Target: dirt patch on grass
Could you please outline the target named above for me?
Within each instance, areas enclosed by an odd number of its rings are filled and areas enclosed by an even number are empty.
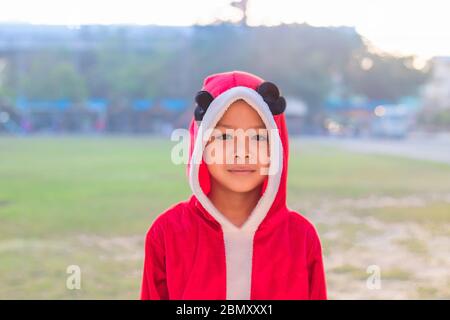
[[[327,200],[317,204],[301,204],[302,212],[316,224],[322,241],[330,299],[399,299],[450,298],[450,237],[442,230],[449,230],[449,226],[446,222],[448,218],[442,214],[442,206],[450,202],[450,194],[427,194],[410,196],[397,198],[393,197],[373,196],[357,199]],[[367,270],[369,266],[376,266],[380,270],[381,288],[373,289],[367,285],[367,280],[372,274]],[[382,215],[361,214],[361,210],[385,210],[387,207],[392,215],[397,214],[401,217],[386,217]]]

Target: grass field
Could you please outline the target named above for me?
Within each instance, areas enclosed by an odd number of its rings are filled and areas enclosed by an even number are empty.
[[[20,138],[0,137],[0,299],[18,298],[57,299],[135,299],[139,297],[144,235],[154,218],[172,203],[186,199],[190,193],[183,165],[177,166],[170,162],[171,141],[147,137],[102,137]],[[450,166],[394,157],[357,154],[333,148],[293,140],[290,157],[288,204],[315,223],[322,238],[330,299],[393,298],[450,298]],[[79,265],[82,272],[81,290],[67,290],[66,285],[68,265]],[[367,268],[371,265],[380,266],[382,287],[374,291],[366,286]]]

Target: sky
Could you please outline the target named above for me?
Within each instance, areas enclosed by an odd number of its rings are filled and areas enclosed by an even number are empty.
[[[248,21],[250,25],[276,25],[282,23],[305,22],[314,26],[352,26],[378,49],[395,54],[406,55],[413,54],[425,59],[435,56],[450,55],[450,19],[448,15],[448,2],[444,0],[248,0]],[[62,25],[103,24],[147,24],[185,26],[197,23],[206,24],[218,19],[237,21],[241,15],[239,10],[230,6],[230,0],[57,0],[0,0],[0,22],[24,22],[38,24]]]

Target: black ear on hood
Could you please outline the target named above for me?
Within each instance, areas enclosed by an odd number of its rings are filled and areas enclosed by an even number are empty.
[[[202,90],[197,93],[195,97],[196,105],[197,103],[194,113],[195,120],[200,121],[202,121],[204,115],[209,106],[214,99],[212,95],[208,92]]]
[[[260,84],[256,90],[260,94],[264,100],[268,105],[273,115],[277,115],[283,113],[286,107],[286,102],[285,98],[281,96],[278,87],[274,83],[266,81]]]

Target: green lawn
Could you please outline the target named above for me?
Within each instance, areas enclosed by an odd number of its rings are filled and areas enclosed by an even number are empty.
[[[183,165],[173,165],[170,160],[170,153],[173,142],[147,137],[109,137],[14,138],[2,137],[0,141],[0,298],[54,298],[58,299],[115,298],[137,298],[139,293],[144,235],[154,218],[172,203],[186,199],[190,193]],[[377,228],[359,223],[370,217],[388,226],[398,226],[404,222],[420,225],[430,221],[442,227],[450,224],[450,202],[438,197],[450,193],[450,166],[393,157],[356,154],[332,148],[297,143],[291,149],[288,199],[291,208],[298,210],[317,224],[330,265],[328,277],[330,291],[335,299],[346,295],[340,279],[346,275],[357,284],[361,281],[361,269],[357,264],[333,265],[334,258],[353,244],[358,245],[362,237],[377,234]],[[408,205],[399,208],[395,206],[353,208],[339,202],[343,199],[363,199],[367,197],[400,197],[438,194],[427,202],[425,207],[415,207],[410,215]],[[82,271],[82,290],[66,290],[66,267],[73,264],[79,265]],[[437,297],[447,294],[449,284],[443,280],[443,287],[436,288],[432,284],[417,282],[417,297]],[[335,215],[328,220],[326,211],[320,215],[315,212],[324,202],[342,214],[359,219],[355,227],[346,222],[334,223]],[[409,235],[404,239],[398,239],[393,243],[400,249],[418,255],[430,254],[428,250],[408,250],[424,244],[408,244]],[[394,267],[386,274],[389,282],[398,275],[400,285],[414,278],[411,272]],[[338,231],[345,236],[345,241],[336,241],[332,236]],[[363,289],[361,298],[370,297]]]

